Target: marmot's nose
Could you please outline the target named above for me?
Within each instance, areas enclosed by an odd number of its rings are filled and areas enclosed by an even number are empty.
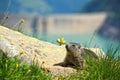
[[[68,49],[68,45],[66,44],[65,48]]]

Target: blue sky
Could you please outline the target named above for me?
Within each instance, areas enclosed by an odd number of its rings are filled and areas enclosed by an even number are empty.
[[[10,13],[25,14],[33,14],[37,15],[42,14],[53,14],[64,13],[62,14],[67,13],[79,13],[80,11],[87,2],[91,0],[1,0],[0,1],[0,12],[4,12],[6,9],[9,1],[10,1],[11,5],[10,3],[9,11]]]

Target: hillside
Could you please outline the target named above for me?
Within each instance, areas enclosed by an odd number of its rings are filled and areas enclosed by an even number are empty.
[[[112,14],[114,17],[114,19],[120,19],[120,14],[119,16],[120,12],[120,8],[119,10],[120,6],[119,3],[120,5],[120,0],[92,0],[88,3],[87,4],[83,9],[82,12],[103,12],[104,11],[105,12],[112,13]]]
[[[120,0],[92,0],[83,8],[82,12],[86,13],[97,12],[107,12],[108,16],[101,27],[99,31],[99,34],[105,37],[109,38],[113,40],[117,40],[120,41],[120,26],[119,28],[120,24],[120,7],[119,3],[120,5]]]
[[[49,72],[50,73],[54,75],[55,76],[62,76],[62,75],[64,76],[69,75],[74,73],[74,74],[76,73],[76,69],[75,69],[71,67],[65,67],[58,65],[54,65],[62,62],[63,62],[67,52],[66,51],[65,45],[60,46],[56,45],[55,44],[40,40],[30,37],[16,31],[11,30],[3,26],[0,26],[0,50],[1,50],[8,53],[7,56],[10,57],[14,57],[16,56],[21,62],[25,62],[32,65],[33,64],[37,65],[42,68],[47,69]],[[102,49],[98,48],[86,48],[87,52],[89,49],[89,51],[93,51],[98,57],[100,57],[104,56],[104,51],[103,53]]]

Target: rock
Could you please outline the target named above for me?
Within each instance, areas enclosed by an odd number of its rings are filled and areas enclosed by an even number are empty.
[[[4,50],[3,51],[8,53],[7,55],[8,57],[12,57],[17,56],[20,60],[29,64],[35,64],[44,69],[48,69],[51,73],[52,74],[55,76],[61,76],[59,75],[66,76],[71,74],[75,74],[76,73],[76,69],[74,69],[71,67],[54,66],[54,64],[60,63],[63,62],[66,55],[66,50],[64,44],[63,46],[59,46],[51,43],[39,40],[28,36],[24,35],[23,34],[13,30],[11,30],[5,27],[1,26],[0,27],[0,49]],[[98,48],[88,48],[93,51],[99,56],[104,54],[102,50]]]
[[[105,56],[105,54],[102,49],[98,48],[84,48],[90,50],[97,54],[98,57],[100,58],[104,58]]]

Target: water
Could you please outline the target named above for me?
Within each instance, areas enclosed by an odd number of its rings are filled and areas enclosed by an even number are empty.
[[[119,44],[118,42],[112,41],[101,36],[97,34],[93,35],[94,34],[76,34],[62,35],[52,35],[48,34],[46,35],[37,35],[38,38],[42,40],[44,40],[50,42],[54,44],[55,44],[59,45],[58,44],[56,41],[56,39],[63,37],[66,41],[67,43],[71,42],[75,42],[80,44],[84,47],[95,47],[100,48],[105,52],[107,52],[108,49],[112,47],[112,48],[116,48]]]

